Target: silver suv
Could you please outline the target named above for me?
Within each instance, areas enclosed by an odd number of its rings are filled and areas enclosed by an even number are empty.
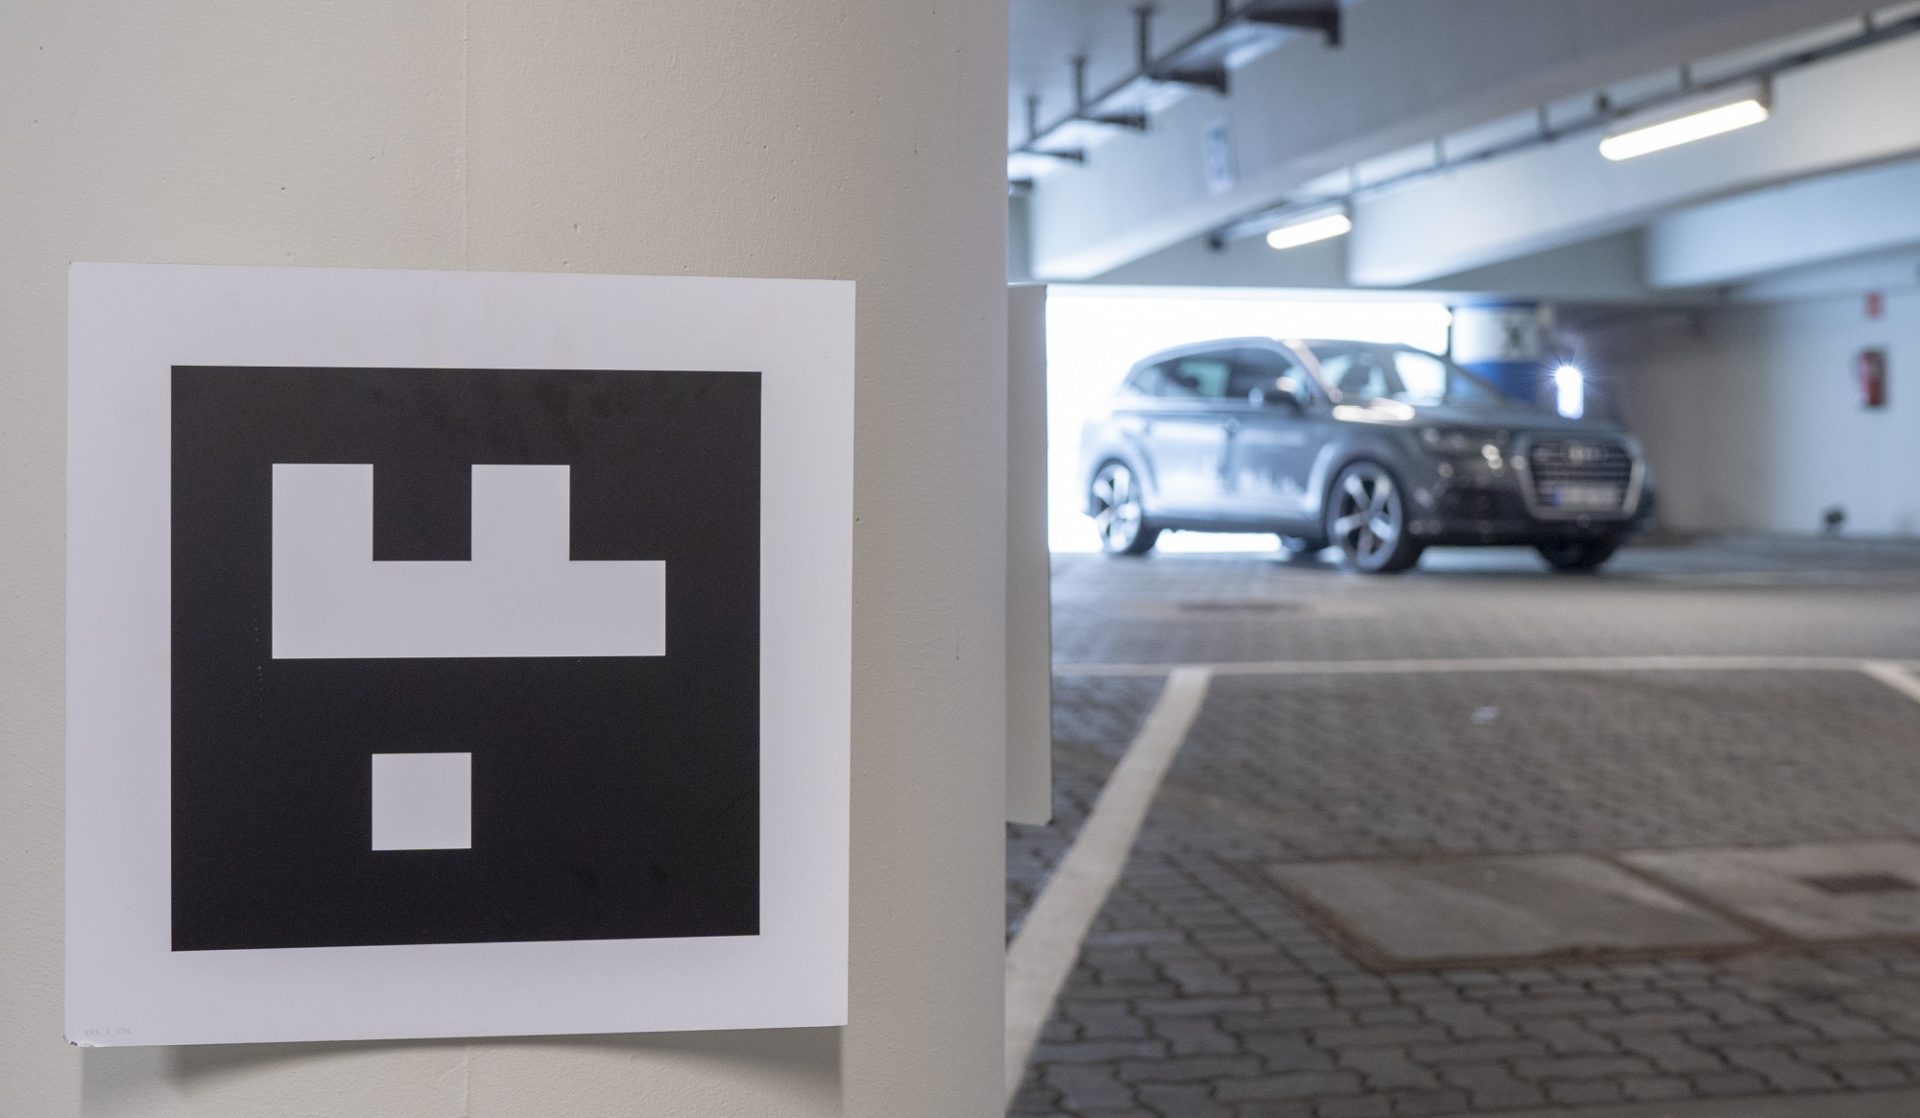
[[[1442,357],[1410,347],[1349,341],[1240,338],[1189,345],[1157,354],[1135,365],[1104,411],[1086,424],[1081,447],[1086,508],[1108,553],[1138,555],[1150,550],[1162,530],[1275,532],[1291,552],[1335,546],[1354,569],[1379,574],[1410,568],[1428,545],[1532,545],[1557,570],[1593,570],[1651,518],[1655,496],[1638,441],[1610,420],[1569,419],[1523,404]]]

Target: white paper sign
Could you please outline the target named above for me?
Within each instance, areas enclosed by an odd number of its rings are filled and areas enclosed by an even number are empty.
[[[1217,118],[1207,124],[1202,133],[1203,151],[1203,175],[1209,195],[1219,195],[1232,191],[1238,184],[1237,164],[1230,123],[1224,118]]]
[[[854,289],[845,282],[78,264],[70,277],[68,656],[67,1038],[87,1046],[823,1026],[846,1022]]]

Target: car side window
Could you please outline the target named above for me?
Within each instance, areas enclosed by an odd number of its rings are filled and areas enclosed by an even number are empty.
[[[1246,400],[1255,389],[1270,397],[1283,393],[1292,394],[1297,401],[1303,397],[1305,379],[1298,364],[1285,354],[1267,349],[1245,348],[1232,352],[1232,371],[1225,394],[1235,399]],[[1291,385],[1282,385],[1282,378],[1291,378]]]
[[[1392,354],[1396,373],[1403,388],[1402,398],[1415,404],[1435,404],[1445,402],[1448,396],[1449,378],[1445,362],[1437,356],[1414,350],[1394,350]]]
[[[1355,349],[1323,357],[1321,361],[1322,372],[1328,382],[1343,398],[1354,400],[1394,398],[1397,390],[1393,379],[1371,350]]]
[[[1164,385],[1159,395],[1180,398],[1219,398],[1227,395],[1232,366],[1219,354],[1204,354],[1178,358],[1162,363],[1159,367],[1164,373]]]
[[[1122,384],[1122,392],[1130,395],[1151,396],[1160,394],[1163,390],[1165,378],[1162,365],[1149,365],[1139,367],[1130,374]]]

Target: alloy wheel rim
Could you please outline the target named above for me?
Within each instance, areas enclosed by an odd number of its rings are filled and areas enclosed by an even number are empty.
[[[1348,556],[1362,567],[1372,566],[1393,551],[1402,531],[1402,511],[1397,487],[1383,470],[1369,467],[1349,471],[1341,481],[1332,533]]]
[[[1139,534],[1142,512],[1139,496],[1130,471],[1124,466],[1114,464],[1104,467],[1097,475],[1091,488],[1095,506],[1094,521],[1104,546],[1110,551],[1122,551],[1131,546]]]

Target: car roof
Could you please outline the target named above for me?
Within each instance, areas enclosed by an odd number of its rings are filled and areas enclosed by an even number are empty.
[[[1310,350],[1316,347],[1334,345],[1376,345],[1388,348],[1410,349],[1414,347],[1393,343],[1368,342],[1357,339],[1323,338],[1281,338],[1269,336],[1244,336],[1211,339],[1181,345],[1158,351],[1136,362],[1134,369],[1182,356],[1244,346],[1289,349],[1304,347]]]
[[[1263,336],[1248,336],[1246,337],[1220,338],[1185,344],[1157,351],[1135,363],[1136,368],[1181,356],[1220,349],[1247,346],[1263,346],[1267,347],[1282,346],[1286,344],[1275,338]]]

